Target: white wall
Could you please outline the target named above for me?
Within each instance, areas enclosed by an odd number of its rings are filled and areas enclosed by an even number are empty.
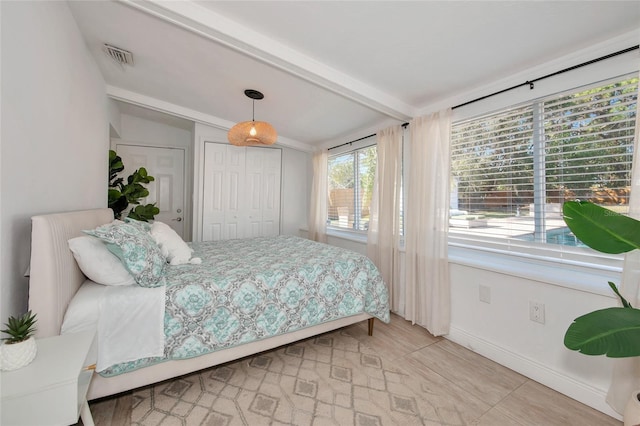
[[[110,138],[119,138],[121,131],[121,115],[116,101],[112,99],[108,99],[108,108],[110,127]]]
[[[452,308],[451,331],[448,338],[544,384],[611,415],[615,414],[605,403],[606,390],[609,386],[613,360],[603,357],[589,357],[567,349],[563,345],[564,334],[574,318],[594,310],[615,305],[615,300],[611,297],[556,285],[550,281],[540,281],[480,268],[450,263]],[[545,310],[545,324],[540,324],[529,320],[529,301],[543,303]],[[479,285],[490,288],[490,303],[479,302]],[[529,272],[524,264],[522,275]],[[604,280],[601,285],[606,288],[607,284]]]
[[[1,89],[2,93],[1,166],[1,286],[0,321],[5,322],[8,315],[14,315],[26,311],[28,289],[27,280],[23,275],[29,263],[30,243],[30,217],[37,214],[71,210],[106,207],[107,175],[107,153],[109,146],[108,107],[104,81],[82,38],[66,2],[1,2]]]
[[[286,147],[282,147],[282,185],[281,234],[288,235],[298,235],[298,231],[302,226],[306,227],[309,208],[309,201],[310,187],[307,186],[307,176],[308,170],[312,169],[311,154]]]
[[[280,234],[299,235],[299,228],[306,228],[309,202],[308,170],[311,166],[311,157],[309,153],[277,145],[275,147],[282,149],[281,223]],[[227,143],[227,131],[202,124],[196,123],[194,131],[195,154],[194,159],[194,209],[193,220],[194,238],[196,242],[199,238],[198,232],[201,219],[202,182],[204,169],[204,146],[205,142]]]
[[[137,117],[127,114],[120,114],[120,139],[127,142],[136,143],[152,146],[165,147],[182,147],[190,149],[193,145],[193,136],[191,131],[158,122]]]

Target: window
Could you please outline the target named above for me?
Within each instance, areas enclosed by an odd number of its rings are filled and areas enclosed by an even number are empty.
[[[535,254],[538,249],[546,256],[551,249],[556,257],[575,258],[575,253],[596,256],[570,233],[562,218],[562,205],[565,200],[587,200],[622,213],[627,213],[632,161],[638,84],[638,78],[628,77],[536,101],[478,118],[456,123],[452,126],[452,163],[450,215],[450,235],[452,244]]]
[[[364,231],[368,230],[370,204],[372,195],[377,156],[376,145],[363,148],[329,157],[328,162],[329,195],[328,206],[328,219],[327,224],[334,227],[359,231]]]

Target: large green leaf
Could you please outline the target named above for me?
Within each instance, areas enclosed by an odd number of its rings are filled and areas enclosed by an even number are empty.
[[[116,186],[119,182],[113,182],[119,172],[124,171],[124,166],[122,162],[121,157],[117,156],[116,152],[112,150],[109,150],[109,177],[110,187]]]
[[[615,358],[624,357],[640,356],[640,309],[615,307],[595,311],[582,316],[575,319],[566,332],[564,340],[565,346],[572,350],[577,350],[586,355],[604,355]]]
[[[600,252],[615,254],[628,252],[632,250],[640,248],[640,222],[632,218],[617,213],[589,202],[571,201],[564,203],[563,208],[564,220],[573,233],[586,245]]]
[[[155,215],[159,214],[160,211],[158,207],[156,207],[154,202],[154,204],[140,205],[137,206],[129,212],[128,217],[141,221],[149,222],[149,220],[153,220]]]

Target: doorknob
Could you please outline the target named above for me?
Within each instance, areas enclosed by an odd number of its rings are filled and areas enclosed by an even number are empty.
[[[175,219],[172,219],[172,221],[176,221],[180,222],[183,220],[181,219],[183,218],[179,217]]]

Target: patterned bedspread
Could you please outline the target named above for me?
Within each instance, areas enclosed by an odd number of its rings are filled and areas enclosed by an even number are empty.
[[[172,266],[168,268],[165,313],[165,356],[161,358],[148,358],[111,367],[101,373],[105,376],[112,376],[169,359],[184,359],[333,320],[365,312],[385,322],[390,322],[387,288],[373,263],[365,256],[339,248],[292,236],[280,236],[273,238],[244,239],[190,244],[195,251],[194,256],[202,257],[202,264]]]

